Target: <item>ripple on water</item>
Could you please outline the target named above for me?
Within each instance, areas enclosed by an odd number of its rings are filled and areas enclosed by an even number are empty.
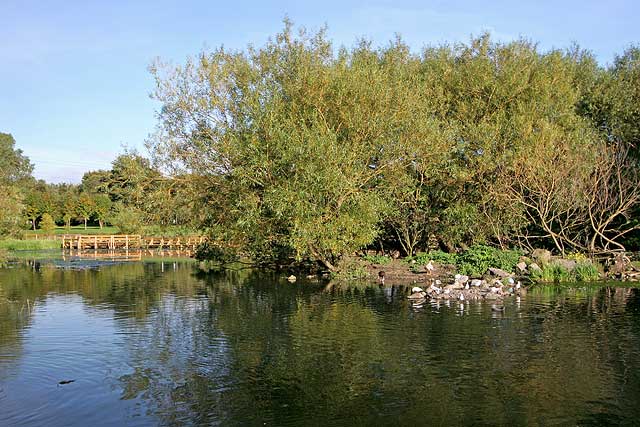
[[[419,308],[408,302],[403,288],[360,287],[343,289],[284,284],[253,272],[201,277],[179,267],[162,272],[160,267],[120,264],[93,271],[46,271],[38,274],[18,269],[0,270],[0,288],[14,300],[37,301],[30,313],[0,309],[0,357],[0,425],[105,425],[258,424],[299,425],[317,422],[334,425],[371,424],[464,424],[469,423],[514,425],[531,424],[596,425],[609,422],[632,424],[640,414],[640,300],[636,290],[554,289],[532,290],[526,298],[506,300],[500,313],[482,302],[427,302]],[[73,383],[59,386],[58,381],[74,379]]]

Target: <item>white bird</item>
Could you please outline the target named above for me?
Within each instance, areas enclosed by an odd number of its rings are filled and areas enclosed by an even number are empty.
[[[464,295],[462,294],[460,294],[458,298],[460,301],[464,301],[465,299]]]
[[[468,283],[466,284],[465,285],[464,289],[467,290],[469,289],[469,284]]]
[[[522,282],[518,281],[515,286],[516,289],[520,289],[521,287],[521,283]]]
[[[429,274],[430,273],[435,269],[435,268],[431,260],[430,260],[425,267]]]

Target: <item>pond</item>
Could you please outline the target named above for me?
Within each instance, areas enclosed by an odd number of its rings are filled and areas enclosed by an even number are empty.
[[[531,290],[525,298],[507,301],[503,312],[493,311],[490,304],[467,302],[413,307],[406,297],[406,288],[362,284],[345,287],[301,281],[291,284],[279,275],[250,270],[199,275],[191,262],[176,261],[89,263],[23,261],[0,270],[0,426],[197,425],[632,425],[640,419],[640,290],[627,287],[577,286],[573,288],[542,287]]]

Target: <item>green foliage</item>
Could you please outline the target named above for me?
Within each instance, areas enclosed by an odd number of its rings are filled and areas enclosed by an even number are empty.
[[[386,265],[390,263],[391,263],[392,259],[391,257],[382,255],[366,255],[362,257],[363,260],[373,264]]]
[[[164,236],[168,237],[185,236],[191,236],[198,235],[202,234],[202,232],[186,226],[165,226],[155,224],[157,225],[147,225],[142,228],[142,234],[149,236]]]
[[[521,250],[503,250],[479,244],[471,247],[465,251],[458,253],[449,253],[438,250],[425,253],[421,253],[414,257],[406,259],[417,270],[419,266],[425,265],[430,261],[442,264],[447,264],[454,265],[459,273],[476,277],[485,274],[490,267],[503,269],[508,272],[512,272],[522,255]]]
[[[578,262],[574,268],[570,271],[562,265],[556,262],[552,262],[546,265],[539,271],[533,271],[531,275],[532,280],[540,282],[583,282],[596,281],[601,278],[600,270],[596,264],[589,260]]]
[[[40,222],[40,229],[46,234],[53,234],[55,230],[56,226],[56,225],[51,215],[47,213],[46,213],[42,215],[42,218]]]
[[[223,265],[235,262],[239,260],[238,254],[230,248],[224,248],[218,244],[207,241],[197,246],[195,258],[200,261],[205,261]]]
[[[31,179],[31,174],[33,170],[33,166],[27,157],[23,155],[22,150],[15,148],[15,141],[12,135],[0,132],[0,186],[12,184],[22,184]]]
[[[68,228],[65,226],[57,226],[51,234],[59,235],[70,234],[86,234],[91,235],[98,234],[98,235],[102,234],[106,235],[113,234],[119,234],[120,230],[116,227],[106,226],[101,229],[97,226],[89,226],[85,229],[83,225],[75,225]],[[28,231],[23,234],[30,236],[48,234],[43,232],[43,230],[39,229],[35,231]]]
[[[591,281],[598,281],[601,277],[600,272],[598,268],[595,264],[590,261],[583,261],[577,263],[572,273],[576,281],[586,282]]]
[[[20,226],[22,222],[22,211],[23,209],[22,198],[18,190],[15,186],[7,185],[6,186],[0,185],[0,236],[15,236],[20,233]]]
[[[366,267],[360,259],[348,257],[341,260],[338,271],[331,274],[332,279],[339,281],[347,281],[364,279],[370,277]]]
[[[87,225],[88,220],[94,212],[95,208],[95,202],[89,194],[84,193],[79,196],[76,207],[76,212],[84,221],[85,228]]]
[[[138,209],[121,204],[116,207],[114,212],[109,221],[113,226],[117,227],[122,234],[140,234],[143,228],[142,219],[142,214]]]
[[[437,250],[424,253],[418,253],[416,256],[407,258],[406,261],[408,262],[415,261],[415,265],[426,265],[429,261],[433,261],[442,264],[447,264],[456,265],[457,263],[458,257],[456,253],[448,253],[440,250]]]
[[[7,266],[8,262],[8,254],[7,250],[3,249],[0,249],[0,268],[3,268]]]
[[[456,264],[459,272],[466,275],[473,276],[479,276],[485,274],[490,267],[498,268],[508,272],[512,272],[518,262],[522,252],[518,250],[502,250],[484,245],[475,245],[458,255]]]
[[[107,218],[110,212],[112,206],[112,202],[108,196],[104,194],[97,194],[93,196],[93,213],[98,221],[101,228],[103,227],[103,223]]]
[[[512,242],[522,234],[554,236],[556,247],[606,244],[588,239],[597,234],[588,219],[588,191],[598,157],[612,160],[605,143],[578,106],[597,77],[597,64],[583,51],[540,53],[534,44],[523,40],[506,43],[494,43],[486,33],[465,44],[430,47],[417,56],[399,39],[378,50],[366,42],[335,52],[324,32],[294,34],[288,21],[284,30],[262,47],[232,53],[218,48],[181,67],[152,66],[157,85],[155,96],[162,104],[159,131],[151,144],[156,158],[183,176],[201,177],[207,203],[202,209],[204,225],[225,227],[227,239],[257,257],[270,247],[288,247],[297,259],[314,258],[334,270],[338,259],[380,238],[381,230],[392,231],[394,244],[411,256],[433,236],[451,252],[488,241]],[[474,249],[460,260],[463,271],[478,273],[490,262],[511,268],[512,257],[494,258],[487,250]],[[559,218],[576,220],[561,231],[572,236],[558,243]],[[630,204],[619,211],[611,205],[603,209],[621,218],[628,214]],[[574,206],[581,215],[565,213]],[[595,227],[613,227],[609,222]],[[557,189],[556,182],[568,183]]]
[[[404,253],[421,266],[429,260],[456,265],[461,273],[479,275],[492,266],[512,271],[517,253],[492,249],[489,242],[510,246],[524,238],[585,262],[581,254],[624,248],[625,244],[638,245],[640,233],[640,129],[640,48],[632,45],[607,68],[600,67],[589,53],[578,48],[540,52],[534,43],[525,40],[497,43],[485,33],[465,43],[430,46],[415,54],[399,37],[380,49],[363,40],[349,48],[335,49],[324,31],[295,33],[289,21],[265,46],[230,52],[222,48],[204,52],[182,66],[151,66],[157,85],[154,97],[161,102],[158,131],[149,143],[151,159],[127,149],[114,160],[110,170],[86,172],[81,185],[49,184],[31,178],[32,166],[9,134],[0,134],[0,235],[17,235],[28,218],[34,231],[46,215],[70,229],[74,222],[103,224],[108,218],[124,233],[175,235],[192,234],[191,230],[222,230],[212,236],[262,264],[278,265],[313,260],[336,272],[341,259],[377,241]],[[449,252],[422,254],[435,243]]]
[[[559,264],[555,263],[550,263],[543,267],[542,271],[536,272],[532,275],[532,279],[544,282],[565,282],[572,281],[572,276],[570,272],[563,266]]]

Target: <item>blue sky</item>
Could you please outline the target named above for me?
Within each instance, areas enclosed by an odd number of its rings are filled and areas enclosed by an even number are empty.
[[[35,176],[51,182],[79,182],[84,171],[108,167],[115,156],[126,146],[143,150],[144,141],[156,125],[155,112],[160,105],[148,97],[154,83],[146,69],[155,57],[177,63],[207,47],[224,46],[241,49],[249,43],[259,45],[282,28],[282,18],[287,15],[297,24],[314,29],[327,23],[330,37],[338,44],[351,45],[356,38],[365,36],[382,45],[398,33],[417,51],[424,45],[448,41],[465,41],[485,30],[501,41],[523,36],[538,42],[541,48],[566,47],[575,42],[593,51],[602,64],[610,63],[614,56],[632,43],[640,43],[640,1],[479,1],[465,0],[443,1],[333,1],[297,2],[233,1],[94,1],[0,0],[0,132],[12,133],[18,144],[36,165]]]

